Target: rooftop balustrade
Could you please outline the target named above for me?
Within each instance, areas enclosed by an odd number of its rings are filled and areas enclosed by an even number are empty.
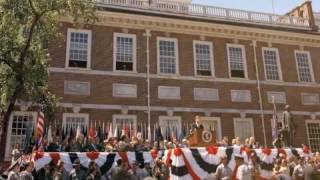
[[[202,19],[211,20],[232,22],[252,24],[281,27],[309,30],[311,29],[309,22],[309,19],[290,16],[265,13],[226,8],[225,8],[188,3],[175,2],[166,0],[95,0],[98,7],[114,8],[118,9],[142,11],[151,13],[166,14],[178,16],[198,18]]]

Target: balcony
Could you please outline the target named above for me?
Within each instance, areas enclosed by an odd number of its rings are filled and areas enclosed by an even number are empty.
[[[307,30],[311,30],[310,24],[308,19],[290,16],[248,11],[210,6],[169,1],[167,0],[96,0],[97,7],[109,8],[123,10],[129,10],[139,12],[149,13],[161,15],[167,15],[181,17],[194,18],[198,19],[219,21],[226,22],[240,23],[247,24],[289,28]]]

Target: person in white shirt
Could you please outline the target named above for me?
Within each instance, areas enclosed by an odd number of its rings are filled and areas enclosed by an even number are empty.
[[[17,161],[11,165],[8,170],[9,171],[7,180],[20,180],[19,171],[20,173],[20,163],[19,165],[18,161]]]
[[[244,159],[244,157],[240,154],[236,154],[238,155],[235,155],[236,166],[238,166],[238,168],[236,174],[236,179],[239,180],[250,180],[252,179],[251,172],[247,164],[245,164]]]
[[[15,163],[15,161],[19,159],[19,158],[22,154],[21,150],[20,149],[20,144],[18,143],[16,143],[14,149],[13,149],[11,154],[12,156],[11,164]]]
[[[298,161],[297,165],[294,168],[292,178],[293,176],[293,180],[303,180],[304,178],[304,158],[299,158]]]
[[[228,165],[228,161],[227,157],[221,157],[221,164],[217,167],[215,175],[217,180],[226,180],[231,179],[232,175],[232,171],[231,169]]]

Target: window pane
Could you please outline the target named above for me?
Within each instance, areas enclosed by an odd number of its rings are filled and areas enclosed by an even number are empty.
[[[88,55],[88,33],[80,32],[71,32],[70,35],[72,37],[70,37],[69,61],[69,67],[78,67],[85,68],[87,67]]]
[[[133,70],[133,55],[134,57],[133,50],[133,38],[129,37],[122,37],[118,36],[116,39],[116,70],[131,71]]]
[[[245,76],[244,66],[244,62],[242,48],[238,47],[230,47],[228,48],[229,54],[229,59],[230,67],[231,77],[233,77],[244,78]]]
[[[307,123],[308,135],[310,147],[311,148],[313,152],[320,151],[320,123],[318,122],[309,122]]]
[[[211,63],[210,46],[207,44],[201,44],[197,43],[195,46],[195,55],[196,61],[197,75],[201,75],[208,76],[212,75],[211,68]]]
[[[276,51],[272,50],[264,50],[264,61],[266,73],[266,79],[269,80],[280,80],[280,76],[279,76],[277,60],[277,55]]]
[[[175,43],[174,41],[164,40],[160,40],[159,43],[159,53],[160,69],[160,73],[164,73],[175,74],[176,72],[176,54]]]
[[[173,134],[173,136],[176,136],[176,138],[179,138],[181,134],[181,120],[176,118],[172,118],[168,117],[169,118],[163,118],[159,119],[159,125],[161,129],[161,133],[162,135],[165,139],[170,138],[171,138]]]
[[[253,134],[251,127],[251,122],[248,120],[235,120],[235,135],[236,137],[240,137],[241,141],[243,141],[247,138],[251,137]]]
[[[307,82],[312,82],[311,69],[310,71],[309,57],[307,53],[296,53],[296,57],[297,65],[300,81]]]

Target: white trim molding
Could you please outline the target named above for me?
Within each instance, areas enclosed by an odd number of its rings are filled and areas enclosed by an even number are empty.
[[[244,109],[222,108],[204,108],[184,107],[172,107],[169,109],[175,112],[191,112],[204,113],[208,112],[215,113],[224,113],[239,114],[240,112],[244,112],[248,114],[261,114],[261,111],[258,109]],[[123,109],[124,105],[109,104],[86,104],[84,103],[80,105],[82,109],[87,109],[108,110],[119,110]],[[128,110],[141,111],[145,111],[147,110],[147,106],[125,105],[126,106],[128,107]],[[154,111],[168,112],[168,107],[166,106],[151,106],[151,110]],[[308,111],[291,111],[293,115],[305,116],[304,115],[310,116],[310,112]],[[63,103],[59,103],[59,106],[67,108],[71,108],[73,107],[73,103],[61,102]],[[269,110],[264,110],[264,114],[273,114],[273,110],[271,109]],[[316,111],[312,113],[314,113],[318,116],[320,116],[320,111]]]
[[[167,76],[169,75],[155,74],[150,74],[150,78],[157,79],[163,79],[184,80],[196,81],[211,82],[233,83],[247,84],[251,84],[255,85],[256,84],[256,80],[252,80],[240,78],[235,78],[229,79],[231,78],[205,77],[185,76],[177,75]],[[144,80],[146,76],[145,73],[124,73],[109,71],[96,70],[92,70],[72,69],[68,68],[50,67],[49,69],[50,73],[58,73],[73,74],[94,75],[109,76],[130,77],[143,78]],[[261,81],[261,84],[268,85],[282,86],[293,87],[309,87],[320,88],[320,84],[318,83],[311,83],[291,82],[269,81]]]
[[[136,34],[132,34],[120,33],[114,32],[113,35],[113,71],[117,72],[126,73],[135,73],[137,72],[136,68],[137,64],[137,49],[136,38]],[[133,57],[132,61],[133,65],[132,66],[132,70],[130,71],[118,70],[116,69],[117,51],[117,39],[118,37],[131,38],[132,38],[132,55]]]

